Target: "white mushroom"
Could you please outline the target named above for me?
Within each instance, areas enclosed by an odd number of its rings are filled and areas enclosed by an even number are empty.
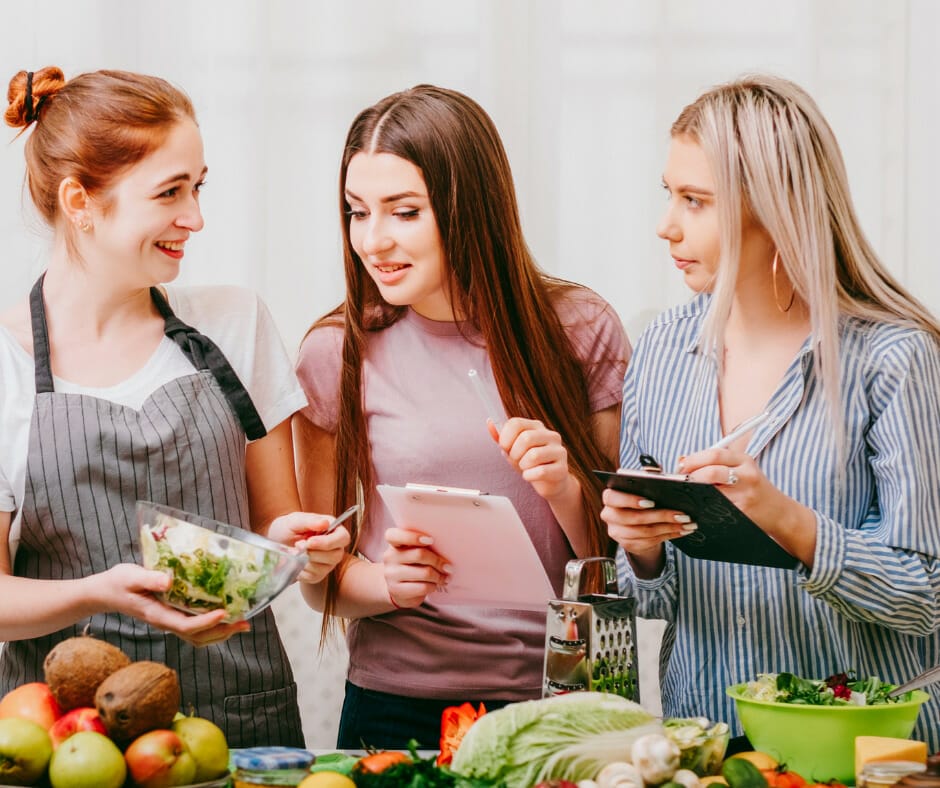
[[[633,765],[637,767],[644,782],[655,786],[670,780],[679,767],[680,757],[680,748],[670,737],[657,733],[652,733],[641,736],[634,741],[631,750],[631,758]]]
[[[644,788],[644,782],[640,772],[635,765],[624,762],[611,762],[600,771],[596,779],[597,788]]]
[[[698,775],[694,771],[687,769],[678,769],[673,775],[671,780],[684,786],[684,788],[701,788],[701,782]]]

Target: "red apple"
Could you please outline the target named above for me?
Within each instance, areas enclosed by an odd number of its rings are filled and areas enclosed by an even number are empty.
[[[164,788],[192,783],[196,772],[196,763],[181,739],[174,731],[166,729],[156,729],[143,734],[134,740],[124,752],[130,778],[138,788]]]
[[[27,719],[36,723],[48,731],[52,725],[61,715],[60,709],[47,684],[42,682],[31,682],[20,686],[10,691],[0,699],[0,719],[13,717]]]
[[[70,736],[80,731],[92,731],[107,735],[105,727],[96,708],[92,707],[81,707],[70,710],[53,723],[49,730],[49,734],[54,748]]]

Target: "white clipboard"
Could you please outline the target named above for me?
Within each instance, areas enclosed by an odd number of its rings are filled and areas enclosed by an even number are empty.
[[[423,532],[433,537],[435,551],[448,559],[453,568],[446,590],[433,592],[426,598],[435,605],[470,605],[499,608],[544,611],[555,594],[543,565],[511,501],[507,497],[489,495],[475,490],[411,484],[404,487],[380,484],[376,488],[398,527]]]

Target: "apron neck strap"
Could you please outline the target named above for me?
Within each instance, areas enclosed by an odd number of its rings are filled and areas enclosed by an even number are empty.
[[[53,378],[51,369],[50,350],[48,332],[42,288],[45,274],[44,272],[35,283],[30,293],[29,299],[35,368],[35,376],[36,394],[54,392]]]
[[[234,370],[221,350],[211,339],[178,318],[159,289],[153,286],[150,291],[153,302],[165,322],[164,333],[179,346],[182,351],[197,369],[210,371],[219,385],[230,406],[240,422],[249,440],[253,440],[263,437],[267,434],[263,422],[250,397]]]
[[[176,317],[167,301],[158,288],[149,289],[153,302],[165,322],[164,333],[177,344],[196,369],[211,371],[231,407],[250,441],[266,436],[266,429],[249,395],[221,350],[208,338]],[[43,294],[44,272],[31,289],[29,300],[33,340],[36,393],[50,393],[54,391],[48,330]]]

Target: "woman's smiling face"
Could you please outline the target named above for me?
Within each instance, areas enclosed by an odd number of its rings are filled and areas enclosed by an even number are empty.
[[[410,162],[394,154],[360,152],[353,156],[347,168],[345,187],[345,199],[348,207],[350,243],[386,302],[400,306],[409,306],[419,314],[432,320],[451,321],[456,319],[446,289],[447,278],[446,261],[438,227],[421,170]]]
[[[187,119],[179,122],[170,130],[163,144],[117,179],[107,191],[105,204],[93,210],[93,227],[91,241],[94,245],[94,255],[89,257],[111,266],[113,275],[140,285],[171,281],[178,275],[186,241],[192,233],[203,229],[203,220],[198,196],[206,174],[201,134],[195,123]]]

